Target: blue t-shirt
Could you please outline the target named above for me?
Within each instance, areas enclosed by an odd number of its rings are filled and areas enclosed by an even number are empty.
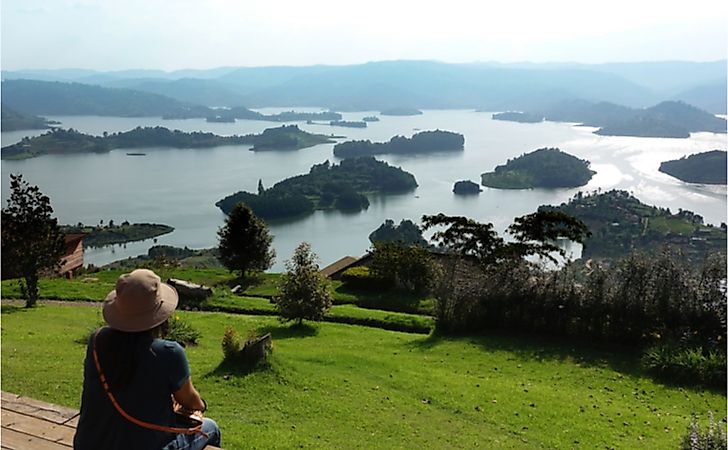
[[[112,386],[111,391],[121,408],[134,418],[153,424],[168,426],[174,426],[174,416],[171,395],[182,387],[190,376],[189,365],[183,348],[176,342],[149,338],[139,342],[136,350],[137,368],[131,379],[129,385],[117,392]],[[101,385],[92,354],[92,343],[90,339],[84,364],[84,380],[80,416],[74,440],[74,450],[119,450],[140,449],[158,450],[174,438],[174,434],[150,430],[134,424],[123,418],[113,405]],[[114,331],[108,328],[102,328],[100,337],[105,333]],[[110,375],[102,364],[102,368],[108,380]]]

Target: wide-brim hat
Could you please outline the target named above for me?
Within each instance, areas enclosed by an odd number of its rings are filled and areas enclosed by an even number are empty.
[[[116,283],[116,288],[107,295],[103,307],[103,317],[109,326],[122,331],[137,332],[149,330],[161,324],[171,316],[178,304],[178,294],[174,288],[162,282],[160,278],[153,271],[146,269],[138,269],[127,274],[121,275]]]

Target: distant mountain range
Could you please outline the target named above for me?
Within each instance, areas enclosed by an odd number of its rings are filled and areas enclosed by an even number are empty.
[[[2,80],[26,79],[73,82],[125,89],[165,96],[167,100],[154,101],[162,108],[189,108],[193,105],[262,107],[267,106],[320,106],[335,110],[381,110],[391,108],[441,109],[448,108],[468,108],[495,111],[540,109],[557,102],[578,99],[594,102],[606,101],[633,107],[644,107],[665,100],[682,100],[712,113],[726,113],[726,61],[699,63],[689,62],[621,63],[592,65],[564,63],[556,64],[505,64],[493,63],[451,64],[429,61],[386,61],[344,66],[331,66],[224,68],[167,72],[148,70],[109,72],[70,69],[58,70],[2,71]],[[5,97],[8,86],[3,82],[3,102],[11,105]],[[14,103],[15,108],[26,113],[35,113]],[[171,105],[168,99],[174,99],[182,105]]]

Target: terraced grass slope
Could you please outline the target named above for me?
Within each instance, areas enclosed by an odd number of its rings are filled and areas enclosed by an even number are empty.
[[[199,346],[188,348],[194,382],[209,403],[209,415],[221,424],[224,448],[487,448],[510,449],[551,448],[675,448],[688,425],[691,412],[713,410],[720,419],[726,415],[726,398],[724,394],[659,385],[642,375],[633,357],[580,345],[523,338],[498,337],[444,338],[394,332],[356,326],[325,323],[302,329],[290,329],[271,317],[182,312],[178,313],[202,333]],[[2,310],[2,368],[4,390],[78,408],[81,393],[84,346],[75,342],[101,319],[98,308],[42,306],[30,310],[6,305]],[[245,374],[222,363],[221,339],[226,326],[232,326],[242,334],[252,329],[273,334],[274,348],[269,368]]]

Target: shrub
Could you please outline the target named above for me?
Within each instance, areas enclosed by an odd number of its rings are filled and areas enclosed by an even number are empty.
[[[236,331],[232,327],[227,327],[225,330],[222,341],[222,348],[224,359],[230,361],[235,359],[238,355],[241,349],[241,345],[240,338]]]
[[[726,354],[722,352],[693,347],[682,348],[678,345],[670,344],[661,344],[648,349],[642,359],[643,365],[647,371],[660,378],[677,383],[700,384],[716,387],[725,387],[726,373]]]
[[[168,320],[169,326],[165,339],[171,340],[175,341],[184,346],[189,345],[196,345],[200,336],[200,332],[194,329],[191,324],[186,321],[176,314]]]
[[[376,241],[371,252],[373,260],[370,271],[373,276],[380,280],[383,284],[399,288],[411,293],[422,294],[431,290],[439,278],[439,269],[428,249],[417,246],[408,246],[396,243]]]
[[[341,281],[353,287],[360,288],[373,288],[379,283],[378,279],[372,275],[369,267],[365,266],[356,266],[345,270],[341,276]]]
[[[286,262],[286,271],[281,278],[280,287],[280,295],[275,298],[275,306],[282,321],[294,320],[300,325],[303,320],[310,320],[317,321],[321,320],[332,305],[329,282],[319,271],[319,267],[316,262],[317,256],[311,250],[310,244],[303,242],[296,248],[292,259]]]
[[[682,450],[725,450],[728,446],[726,442],[728,437],[724,426],[716,422],[711,411],[708,412],[709,422],[707,430],[702,430],[698,420],[697,415],[693,414],[687,435],[683,437],[680,448]]]
[[[241,364],[248,367],[255,367],[260,363],[266,361],[269,354],[272,350],[270,335],[259,337],[255,330],[250,331],[244,343],[241,346],[241,340],[234,328],[228,327],[225,331],[222,341],[222,348],[225,362]]]

